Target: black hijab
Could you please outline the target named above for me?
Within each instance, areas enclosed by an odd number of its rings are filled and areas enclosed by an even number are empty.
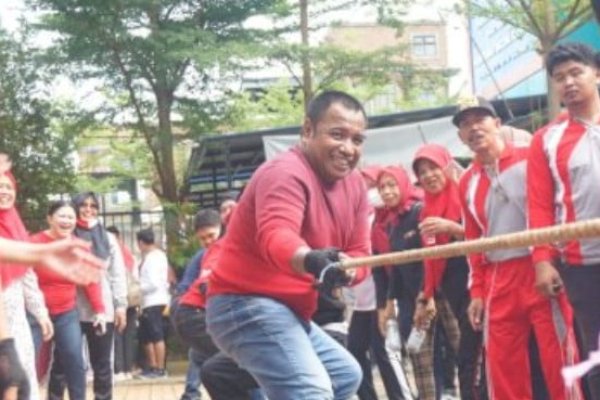
[[[92,251],[94,255],[101,259],[105,260],[109,258],[110,254],[110,246],[107,233],[104,227],[100,224],[98,220],[92,221],[83,221],[80,217],[80,209],[86,199],[92,199],[97,205],[99,204],[97,196],[94,192],[85,192],[74,197],[73,202],[76,208],[77,214],[77,225],[74,231],[75,236],[84,240],[92,243]]]

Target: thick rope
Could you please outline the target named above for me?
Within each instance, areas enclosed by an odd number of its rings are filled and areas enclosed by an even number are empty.
[[[450,244],[371,256],[346,259],[339,262],[334,266],[344,269],[351,269],[359,267],[373,267],[387,265],[396,265],[409,263],[425,259],[448,258],[457,256],[502,249],[521,248],[544,244],[552,244],[575,239],[582,239],[600,236],[600,218],[594,219],[508,234],[486,238],[456,242]]]

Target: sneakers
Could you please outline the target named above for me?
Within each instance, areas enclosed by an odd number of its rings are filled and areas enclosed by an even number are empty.
[[[154,379],[163,378],[167,377],[167,373],[165,369],[149,368],[148,369],[144,369],[141,373],[136,376],[139,379]]]
[[[168,375],[166,370],[164,369],[154,369],[155,377],[158,378],[166,378]]]
[[[445,388],[441,397],[441,400],[458,400],[459,398],[458,394],[456,389],[448,388]]]
[[[114,379],[113,377],[114,382],[122,382],[131,379],[131,375],[132,374],[122,372],[114,374]]]
[[[179,399],[180,400],[201,400],[199,393],[198,395],[194,394],[190,395],[191,394],[183,393]]]

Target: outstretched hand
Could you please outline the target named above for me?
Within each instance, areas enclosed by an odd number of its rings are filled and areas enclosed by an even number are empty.
[[[85,285],[99,281],[103,266],[103,262],[90,252],[90,243],[84,241],[79,239],[65,239],[45,244],[40,244],[38,251],[39,256],[37,264],[41,264],[50,269],[54,272],[79,285]]]

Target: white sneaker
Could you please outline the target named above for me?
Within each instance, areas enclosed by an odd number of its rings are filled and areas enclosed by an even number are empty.
[[[121,372],[122,373],[116,373],[113,378],[114,382],[121,382],[127,379],[126,374]]]

